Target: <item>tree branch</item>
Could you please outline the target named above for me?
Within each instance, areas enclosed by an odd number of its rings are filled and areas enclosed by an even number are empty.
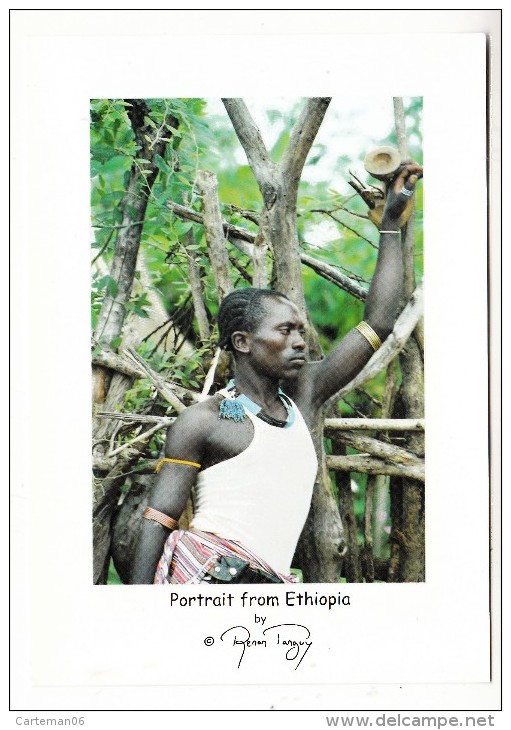
[[[147,414],[127,413],[115,411],[99,411],[95,414],[100,417],[123,421],[128,423],[155,424],[159,424],[163,426],[168,426],[175,421],[175,417],[151,415],[152,414]]]
[[[104,367],[127,376],[135,378],[143,378],[147,377],[145,370],[132,360],[129,360],[124,354],[117,354],[107,350],[101,350],[96,353],[92,359],[93,365]],[[198,402],[198,394],[181,386],[165,381],[167,387],[172,389],[178,398],[187,400],[188,399],[194,402]]]
[[[324,422],[325,428],[330,434],[335,431],[363,430],[380,431],[423,431],[425,427],[425,419],[419,419],[356,418],[326,418]]]
[[[405,117],[403,100],[402,97],[393,97],[394,118],[399,152],[403,161],[407,159],[408,155],[408,148]]]
[[[195,315],[199,331],[199,335],[202,341],[208,340],[210,336],[210,330],[206,307],[204,302],[202,289],[200,268],[193,251],[187,248],[187,257],[189,272],[189,281]],[[192,232],[188,231],[186,234],[186,245],[187,247],[193,244],[194,240]]]
[[[409,298],[415,287],[414,254],[415,242],[414,228],[415,206],[414,204],[412,213],[403,231],[403,256],[404,278],[404,296]],[[408,160],[408,146],[406,130],[406,121],[403,101],[401,97],[394,97],[393,100],[395,124],[399,150],[402,160]]]
[[[362,453],[366,453],[372,456],[397,464],[422,465],[424,461],[416,455],[407,450],[393,444],[386,443],[374,438],[342,431],[343,432],[333,432],[333,437]]]
[[[304,253],[300,253],[301,262],[306,265],[324,278],[340,287],[358,299],[364,301],[367,295],[367,290],[357,282],[341,272],[336,268]]]
[[[197,184],[202,195],[204,215],[205,236],[209,252],[209,257],[219,296],[221,302],[225,296],[233,290],[233,285],[229,277],[229,262],[223,230],[219,204],[217,180],[214,174],[200,169],[197,174]]]
[[[378,249],[378,245],[377,245],[369,239],[367,238],[335,216],[332,212],[325,209],[313,209],[309,212],[323,213],[332,219],[337,223],[348,230],[362,240],[363,240],[370,244],[374,249]]]
[[[379,419],[345,418],[328,418],[324,420],[325,428],[325,432],[328,436],[332,436],[339,432],[358,430],[383,431],[403,432],[406,431],[423,431],[425,427],[425,419],[391,419],[383,418]],[[110,412],[104,411],[97,411],[97,416],[120,420],[135,423],[158,423],[169,425],[176,419],[173,417],[121,412],[115,411]]]
[[[120,460],[125,453],[131,456],[131,452],[123,452],[122,456],[116,461],[113,459],[107,459],[104,457],[93,457],[93,470],[99,472],[108,472],[113,469],[115,464],[116,470],[116,474],[120,479],[123,484],[127,476],[132,473],[143,474],[154,474],[160,459],[143,460],[143,464],[139,465],[136,462],[140,459],[140,455],[136,455],[136,459],[124,464],[120,464]]]
[[[232,224],[222,219],[222,225],[225,237],[232,241],[234,239],[253,244],[255,240],[255,234],[242,227]],[[180,218],[198,223],[204,226],[204,219],[202,214],[187,207],[169,200],[165,204],[168,209]],[[251,256],[252,252],[251,248],[243,248],[239,245],[240,250],[247,255]]]
[[[127,357],[131,358],[136,364],[138,364],[144,373],[144,377],[148,378],[162,397],[171,405],[178,414],[184,411],[186,407],[179,399],[163,378],[150,368],[150,367],[139,354],[131,348],[127,348],[125,351]]]
[[[423,465],[418,465],[390,464],[379,459],[362,455],[349,455],[345,456],[326,456],[326,463],[328,468],[333,470],[352,471],[369,474],[384,474],[394,476],[407,477],[421,482],[425,482],[425,471]]]
[[[332,283],[340,287],[360,300],[365,300],[368,291],[355,280],[342,273],[336,268],[304,253],[299,253],[301,262]],[[238,226],[233,225],[223,220],[222,225],[224,234],[240,251],[254,260],[254,246],[256,239],[256,235]],[[166,205],[174,214],[183,219],[190,220],[199,224],[204,225],[203,215],[191,209],[168,200]]]
[[[262,194],[267,208],[271,207],[275,199],[274,180],[277,167],[270,157],[258,128],[254,122],[244,101],[240,98],[223,98],[222,100],[238,138],[246,154]]]
[[[323,120],[323,119],[332,98],[308,98],[297,121],[292,130],[289,142],[283,155],[279,168],[280,175],[289,182],[289,203],[294,206],[301,175],[308,154]]]
[[[127,449],[131,448],[134,444],[146,441],[155,433],[163,428],[166,424],[158,423],[146,431],[136,436],[129,441],[121,445],[117,448],[111,451],[106,453],[104,458],[108,459],[118,455],[118,454]]]
[[[268,268],[267,263],[268,245],[267,240],[262,228],[261,227],[258,234],[256,237],[252,261],[253,261],[253,267],[252,286],[256,288],[267,288],[269,283],[268,280]]]
[[[359,374],[339,391],[330,401],[334,401],[345,395],[355,388],[361,385],[367,380],[373,377],[382,369],[387,366],[394,357],[402,350],[415,327],[423,312],[423,286],[422,281],[413,294],[410,300],[398,318],[393,330],[382,346],[373,356]]]

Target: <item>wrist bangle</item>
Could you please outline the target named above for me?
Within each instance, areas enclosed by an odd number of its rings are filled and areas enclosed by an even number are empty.
[[[407,189],[404,185],[403,188],[399,192],[407,197],[412,197],[414,193],[414,189]]]
[[[361,321],[355,328],[368,342],[375,352],[382,346],[381,340],[377,334],[369,324],[365,321]]]
[[[393,233],[399,233],[399,231],[397,230],[379,230],[380,234]]]

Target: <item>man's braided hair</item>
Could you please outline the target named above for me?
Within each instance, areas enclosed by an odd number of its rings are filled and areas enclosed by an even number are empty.
[[[244,288],[233,291],[225,297],[221,304],[217,319],[219,331],[219,348],[233,351],[231,338],[233,333],[237,331],[254,332],[268,312],[265,306],[265,301],[271,298],[289,300],[287,296],[275,290],[254,288]]]

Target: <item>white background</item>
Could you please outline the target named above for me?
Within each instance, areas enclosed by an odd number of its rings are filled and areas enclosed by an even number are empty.
[[[449,15],[456,30],[486,30],[484,19],[473,27],[457,13],[442,12],[445,21],[424,34],[436,13],[411,13],[375,12],[227,12],[25,11],[12,17],[13,86],[12,175],[14,205],[12,286],[14,305],[13,434],[12,536],[13,544],[13,708],[26,710],[159,709],[436,709],[497,709],[499,656],[489,683],[489,525],[487,388],[486,109],[485,35],[449,32]],[[254,610],[170,609],[167,593],[149,586],[92,587],[91,582],[90,471],[89,206],[88,104],[91,97],[267,96],[350,96],[373,89],[391,96],[424,96],[427,470],[427,584],[342,586],[352,605],[335,610],[282,608],[256,612],[272,622],[305,622],[314,637],[313,647],[296,673],[283,663],[245,659],[241,671],[217,645],[207,649],[201,640],[237,623],[252,627]],[[499,554],[499,490],[494,491],[494,551]],[[499,645],[498,594],[493,595],[494,650]],[[310,592],[338,593],[331,586],[303,586]],[[497,166],[500,158],[498,129],[491,155]],[[498,591],[499,565],[495,565],[493,589]],[[270,592],[251,586],[250,594]]]

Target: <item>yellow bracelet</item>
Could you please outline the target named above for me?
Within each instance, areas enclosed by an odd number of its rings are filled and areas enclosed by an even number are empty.
[[[382,346],[382,342],[377,334],[367,322],[361,321],[354,329],[358,330],[371,346],[375,352]]]
[[[173,463],[190,466],[200,469],[201,468],[201,464],[194,462],[186,460],[175,459],[169,458],[164,458],[159,461],[156,467],[155,472],[159,472],[165,462]]]
[[[150,507],[146,507],[143,514],[144,518],[154,521],[171,530],[174,530],[178,525],[178,521],[161,512]]]

